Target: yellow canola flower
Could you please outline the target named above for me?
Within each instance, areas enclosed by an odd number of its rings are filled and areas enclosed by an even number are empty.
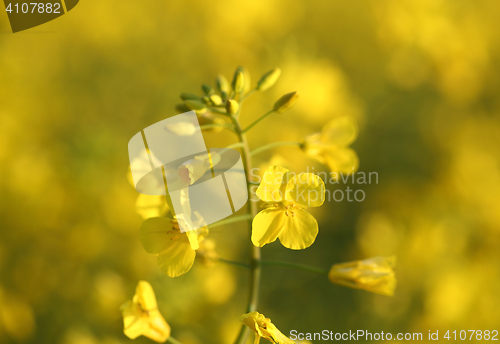
[[[254,344],[258,344],[260,342],[260,338],[266,339],[273,343],[280,344],[294,344],[296,343],[281,333],[271,321],[270,319],[265,317],[264,315],[254,311],[246,314],[244,314],[240,317],[240,321],[245,325],[255,332],[255,339]]]
[[[133,299],[126,302],[119,308],[122,312],[124,324],[124,334],[132,340],[142,335],[159,343],[164,343],[170,337],[171,329],[159,311],[156,300],[155,294],[150,284],[146,281],[139,281]]]
[[[393,296],[397,281],[393,269],[397,260],[395,256],[387,257],[382,257],[378,256],[368,259],[355,261],[337,264],[333,265],[330,270],[328,276],[331,282],[340,285],[357,289],[362,289],[371,292],[389,296]]]
[[[328,166],[331,172],[340,173],[354,173],[358,168],[359,164],[359,160],[355,151],[348,147],[357,138],[358,132],[358,127],[354,118],[350,116],[341,116],[332,120],[325,125],[320,133],[313,134],[306,137],[302,146],[306,154],[311,157]]]
[[[140,231],[140,238],[142,245],[147,252],[157,255],[160,268],[165,274],[171,277],[177,277],[188,272],[191,268],[194,262],[196,255],[196,251],[199,247],[199,243],[205,238],[208,233],[208,228],[205,226],[195,230],[189,230],[185,232],[181,232],[179,222],[183,219],[178,219],[162,217],[150,218],[143,222]],[[184,222],[183,226],[187,225]]]
[[[323,204],[325,197],[325,187],[323,181],[318,176],[311,173],[302,173],[297,175],[290,173],[288,169],[278,166],[271,166],[264,175],[262,181],[257,189],[256,194],[262,201],[266,202],[265,209],[257,214],[253,220],[252,227],[252,235],[251,239],[254,245],[261,247],[268,243],[274,242],[278,238],[285,247],[296,250],[304,249],[313,244],[318,233],[318,224],[315,218],[304,209],[308,207],[318,207]]]

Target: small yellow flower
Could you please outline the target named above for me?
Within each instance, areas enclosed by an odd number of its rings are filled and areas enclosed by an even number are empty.
[[[371,292],[391,296],[393,296],[397,281],[393,270],[396,260],[396,256],[386,257],[379,256],[368,259],[336,264],[331,267],[328,276],[331,282],[348,287],[365,290]]]
[[[254,344],[258,344],[261,338],[266,339],[273,343],[278,344],[294,344],[296,343],[281,333],[271,321],[270,319],[265,317],[264,315],[254,311],[246,314],[244,314],[240,317],[240,321],[245,325],[255,332],[255,339]]]
[[[154,292],[150,284],[146,281],[139,281],[136,289],[136,293],[132,299],[123,304],[120,308],[122,312],[124,323],[124,334],[132,340],[142,335],[151,339],[159,343],[163,343],[170,337],[171,329],[159,311]]]
[[[216,242],[212,239],[207,239],[200,242],[200,243],[196,258],[199,262],[208,267],[213,267],[219,258],[215,248],[216,248]]]
[[[166,274],[171,277],[176,277],[186,273],[190,270],[194,262],[196,255],[196,251],[199,247],[199,243],[203,240],[208,233],[208,229],[206,226],[195,230],[189,230],[183,233],[180,229],[179,222],[180,219],[161,217],[150,218],[143,222],[140,232],[140,239],[144,248],[148,253],[157,254],[160,269]],[[183,226],[188,225],[185,222]]]
[[[354,173],[357,169],[359,164],[359,160],[355,151],[348,147],[357,137],[358,133],[358,128],[355,119],[350,116],[341,116],[332,120],[325,125],[320,133],[316,133],[306,137],[303,144],[303,148],[306,154],[322,163],[327,165],[332,172],[341,173]]]
[[[308,207],[318,207],[323,204],[325,196],[325,187],[323,181],[318,176],[311,173],[292,174],[285,168],[278,166],[272,166],[266,172],[256,192],[257,196],[266,203],[266,208],[255,216],[252,225],[252,241],[255,246],[261,247],[268,243],[274,242],[278,238],[285,247],[296,250],[308,248],[314,242],[318,232],[318,224],[315,218],[304,209]]]

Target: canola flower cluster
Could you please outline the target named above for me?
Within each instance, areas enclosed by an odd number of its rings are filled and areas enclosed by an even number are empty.
[[[178,113],[195,110],[202,130],[230,130],[238,136],[239,142],[226,148],[241,148],[248,188],[258,185],[256,193],[262,204],[260,212],[255,202],[248,201],[247,215],[230,217],[208,227],[198,213],[190,211],[188,188],[181,196],[181,203],[185,209],[183,216],[197,216],[196,220],[189,219],[199,229],[188,231],[179,230],[187,221],[173,213],[169,198],[165,196],[138,195],[136,210],[144,219],[140,232],[140,240],[146,252],[156,255],[160,269],[169,277],[177,277],[188,272],[197,258],[208,267],[222,261],[249,269],[251,277],[250,294],[247,312],[240,317],[242,328],[236,339],[235,344],[245,343],[251,330],[255,335],[255,343],[259,343],[261,338],[277,344],[294,342],[279,331],[269,318],[258,312],[258,291],[262,266],[275,265],[308,270],[326,275],[331,282],[339,285],[389,296],[393,295],[396,284],[394,271],[395,257],[377,257],[334,265],[327,271],[317,267],[260,259],[260,248],[277,240],[285,247],[294,250],[306,249],[315,242],[319,229],[318,222],[306,209],[312,207],[319,207],[325,202],[325,184],[319,176],[312,173],[302,173],[296,174],[281,166],[269,166],[261,180],[257,183],[250,172],[252,168],[252,156],[277,146],[296,145],[307,155],[326,165],[332,173],[349,173],[357,170],[359,162],[356,152],[349,146],[358,136],[358,128],[355,120],[349,116],[340,116],[325,124],[322,131],[308,136],[299,142],[283,142],[271,143],[251,151],[247,141],[246,133],[271,114],[281,115],[295,104],[299,96],[297,92],[288,93],[278,99],[270,110],[245,128],[241,127],[239,120],[243,102],[254,93],[267,90],[277,82],[281,73],[280,69],[276,68],[263,75],[255,86],[251,88],[249,72],[244,68],[238,67],[230,84],[224,76],[217,77],[214,87],[202,84],[203,96],[186,93],[181,94],[182,103],[176,107]],[[132,339],[142,335],[160,343],[166,342],[179,343],[171,334],[171,328],[159,311],[153,289],[147,281],[139,281],[134,298],[121,306],[125,335]],[[252,246],[250,264],[229,261],[220,257],[215,249],[216,242],[208,237],[209,227],[240,221],[248,221],[251,231],[249,238]],[[183,163],[175,173],[185,185],[192,185],[221,160],[219,152],[196,157]],[[178,135],[187,136],[194,134],[193,123],[179,123],[164,129]]]

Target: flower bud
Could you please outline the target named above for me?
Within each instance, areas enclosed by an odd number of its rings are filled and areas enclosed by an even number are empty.
[[[333,283],[357,289],[361,289],[375,293],[392,296],[396,285],[396,279],[393,269],[396,259],[393,255],[392,257],[375,257],[368,259],[337,264],[333,265],[330,270],[328,276],[329,280]]]
[[[287,94],[286,94],[280,98],[280,99],[275,102],[273,110],[274,111],[278,113],[282,113],[292,107],[298,99],[299,95],[297,92],[292,92]]]
[[[243,92],[243,91],[245,87],[245,79],[243,71],[240,66],[236,71],[233,78],[232,83],[232,87],[234,91],[234,92],[239,93]]]
[[[202,102],[207,105],[211,105],[211,102],[209,97],[205,95],[205,96],[202,97]]]
[[[281,73],[281,69],[278,68],[274,68],[274,69],[268,72],[261,77],[257,84],[257,90],[264,91],[268,89],[274,85],[278,79]]]
[[[210,94],[214,93],[214,92],[213,88],[209,85],[205,83],[203,85],[202,83],[202,87],[201,85],[203,91],[206,95],[210,95]]]
[[[183,113],[191,111],[191,109],[184,104],[177,104],[175,107],[175,111],[180,114],[181,113]]]
[[[228,100],[226,104],[226,110],[228,114],[233,115],[237,113],[239,109],[239,105],[237,101],[233,99],[229,100]]]
[[[201,101],[201,97],[197,96],[197,95],[190,93],[181,93],[180,97],[183,101],[190,100],[194,100]]]
[[[199,112],[203,112],[206,110],[206,106],[201,101],[193,100],[187,100],[186,99],[185,104],[189,109],[194,110],[198,113]]]
[[[230,85],[227,79],[224,75],[219,75],[216,80],[216,86],[219,92],[223,92],[228,93],[230,92]]]
[[[220,106],[222,103],[222,99],[219,95],[215,94],[212,94],[209,98],[212,104],[214,104],[216,106]]]

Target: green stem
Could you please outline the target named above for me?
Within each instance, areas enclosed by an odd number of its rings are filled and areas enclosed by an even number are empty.
[[[261,256],[260,248],[253,245],[250,240],[251,251],[250,270],[250,289],[247,310],[248,313],[256,310],[258,305],[261,274],[260,260]],[[252,167],[251,155],[246,135],[242,129],[237,118],[241,110],[241,106],[238,113],[230,117],[235,127],[239,140],[243,143],[242,156],[247,179],[247,188],[249,197],[251,197],[251,186],[252,178],[249,172],[251,171]],[[252,216],[247,220],[251,237],[252,223],[252,218],[258,213],[257,204],[250,199],[249,199],[247,203],[248,214]],[[249,335],[249,328],[243,324],[234,344],[241,344],[245,343]]]
[[[243,130],[242,131],[243,135],[245,133],[261,121],[270,115],[274,113],[274,110],[271,110],[262,116],[252,123],[247,127]]]
[[[260,153],[271,149],[276,147],[285,146],[299,146],[299,147],[303,144],[300,142],[289,141],[285,141],[283,142],[276,142],[265,145],[255,149],[256,150],[251,151],[251,155],[254,156]]]
[[[167,340],[167,342],[169,342],[173,344],[181,344],[181,342],[180,342],[174,338],[173,337],[169,337]]]
[[[217,128],[224,128],[232,131],[235,132],[235,131],[234,127],[228,124],[206,124],[200,126],[200,130],[203,130]]]
[[[243,215],[237,216],[233,216],[214,223],[207,226],[211,229],[212,228],[213,228],[232,223],[236,222],[245,221],[253,218],[252,217],[250,214],[245,214]]]
[[[243,267],[251,269],[249,268],[251,268],[249,264],[238,262],[233,261],[220,258],[219,257],[218,261],[223,262],[227,264]]]
[[[325,270],[320,268],[303,264],[300,264],[288,262],[269,260],[262,260],[259,262],[263,265],[270,265],[279,266],[303,270],[320,274],[328,274],[328,271]]]
[[[241,98],[239,102],[241,104],[243,103],[245,99],[252,95],[253,93],[257,91],[257,90],[258,89],[254,88],[252,89],[243,96]]]

